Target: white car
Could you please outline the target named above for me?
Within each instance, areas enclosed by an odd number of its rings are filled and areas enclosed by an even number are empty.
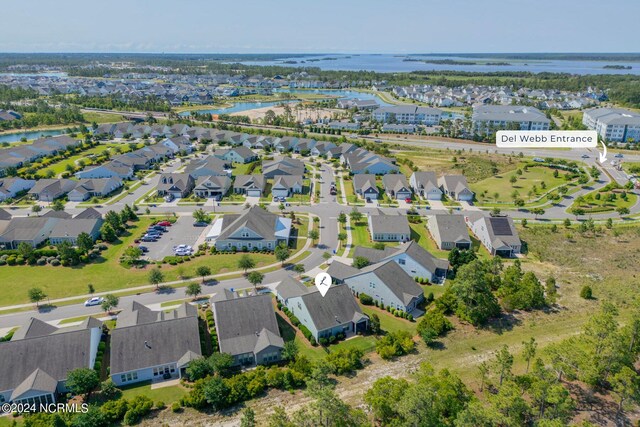
[[[191,250],[181,249],[179,249],[175,251],[175,255],[180,256],[187,256],[191,255]]]
[[[99,305],[104,301],[104,298],[100,297],[94,297],[85,301],[84,305],[87,307]]]
[[[182,244],[178,245],[173,247],[173,248],[175,251],[180,250],[188,250],[190,251],[192,249],[191,246],[185,244]]]

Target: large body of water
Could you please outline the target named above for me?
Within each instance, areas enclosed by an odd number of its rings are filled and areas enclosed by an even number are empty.
[[[443,71],[493,72],[516,71],[566,73],[586,75],[587,74],[640,74],[640,62],[548,59],[542,60],[491,58],[452,56],[386,55],[363,54],[359,55],[331,55],[326,55],[292,58],[285,58],[273,61],[242,61],[248,65],[277,65],[293,67],[317,67],[323,70],[340,70],[355,71],[364,70],[384,73],[393,72],[430,71],[430,70]],[[418,60],[447,60],[473,62],[477,64],[438,64],[421,62]],[[631,66],[631,69],[619,69],[603,68],[607,65]],[[498,62],[510,65],[494,65]],[[413,61],[403,61],[410,57]]]
[[[297,94],[304,93],[312,93],[336,97],[339,99],[350,98],[356,98],[362,100],[375,99],[381,106],[391,105],[385,102],[375,94],[348,90],[329,90],[322,89],[314,90],[284,89],[275,89],[274,92]],[[282,100],[284,101],[266,102],[238,102],[226,108],[221,108],[201,110],[193,110],[196,112],[206,114],[228,114],[277,105],[285,102],[299,102],[296,100]],[[178,114],[182,116],[187,116],[191,115],[191,111],[185,111]]]
[[[29,131],[16,133],[4,134],[0,134],[0,144],[7,142],[8,143],[13,143],[21,141],[23,137],[29,140],[36,139],[42,137],[57,136],[65,133],[65,129],[60,129],[56,130],[51,130]]]

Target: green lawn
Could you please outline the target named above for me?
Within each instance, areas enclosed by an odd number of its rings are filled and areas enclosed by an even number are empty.
[[[425,222],[417,224],[410,224],[411,232],[411,239],[415,241],[422,247],[437,257],[446,259],[448,257],[449,251],[439,249],[437,245],[430,235]]]
[[[247,163],[246,164],[236,163],[232,166],[234,167],[233,171],[233,175],[235,176],[248,174],[249,169],[251,168],[253,164],[259,164],[255,168],[253,172],[253,174],[259,174],[261,170],[261,162],[259,159],[258,161]]]
[[[164,387],[155,389],[151,389],[151,385],[150,382],[145,382],[138,384],[122,389],[122,394],[124,398],[131,399],[136,396],[143,395],[151,399],[155,403],[161,401],[165,403],[165,405],[170,406],[173,402],[177,401],[188,393],[188,390],[179,385]]]
[[[99,124],[106,123],[112,123],[121,122],[123,119],[121,115],[115,114],[106,113],[98,112],[84,112],[83,115],[87,123],[92,123],[94,122]]]
[[[625,207],[630,208],[636,204],[638,198],[636,194],[630,192],[626,192],[626,200],[622,199],[621,195],[623,190],[619,190],[607,191],[597,190],[589,193],[583,196],[583,200],[574,199],[574,202],[570,208],[579,208],[584,209],[585,213],[597,213],[601,212],[614,211],[619,208]],[[609,199],[609,197],[613,197],[615,194],[615,199]],[[596,197],[600,197],[599,201]]]
[[[524,164],[520,164],[512,170],[487,178],[475,183],[470,184],[471,189],[475,192],[477,200],[480,204],[489,202],[495,202],[510,203],[513,201],[512,194],[515,190],[519,193],[519,197],[526,202],[538,198],[539,196],[552,189],[571,182],[564,179],[567,172],[560,171],[557,178],[553,176],[554,170],[545,166],[529,167],[527,172],[522,168]],[[514,175],[518,180],[512,184],[509,179]],[[522,171],[522,175],[517,175],[516,171],[519,167]],[[541,188],[542,182],[546,183],[546,190]]]
[[[20,284],[16,286],[5,286],[0,294],[0,306],[28,303],[27,290],[32,287],[40,287],[52,299],[87,294],[87,284],[93,284],[97,293],[101,292],[124,289],[148,284],[147,278],[150,268],[142,269],[127,269],[119,264],[119,258],[123,252],[144,229],[152,222],[150,218],[142,218],[134,229],[130,230],[126,236],[122,237],[122,243],[110,246],[103,254],[103,258],[97,262],[83,266],[74,267],[30,266],[1,266],[0,271],[4,283]],[[218,254],[198,257],[177,266],[162,265],[161,270],[164,274],[164,281],[174,281],[179,279],[179,268],[183,269],[184,278],[196,278],[195,269],[202,265],[208,266],[214,274],[238,270],[236,264],[241,254]],[[250,254],[258,267],[276,262],[275,257],[270,254]]]
[[[129,144],[101,144],[77,154],[38,170],[38,175],[45,176],[48,170],[51,170],[56,176],[66,170],[67,165],[71,165],[75,167],[79,166],[76,162],[82,159],[85,163],[85,167],[93,164],[93,160],[88,156],[93,155],[98,155],[108,149],[112,156],[116,154],[115,147],[119,147],[122,153],[130,151]]]
[[[374,306],[364,306],[360,304],[361,307],[364,313],[370,316],[375,313],[380,318],[381,330],[389,332],[395,332],[401,330],[409,331],[412,335],[416,334],[416,322],[410,322],[405,319],[401,319],[394,316],[384,310],[380,310]]]

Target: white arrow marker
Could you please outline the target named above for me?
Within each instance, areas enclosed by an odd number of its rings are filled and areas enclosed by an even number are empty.
[[[332,282],[332,278],[329,274],[325,272],[320,272],[322,273],[317,274],[315,278],[315,285],[323,297],[325,296]]]
[[[607,153],[607,148],[603,141],[601,141],[604,151],[603,153],[599,153],[599,160],[601,164],[605,164],[603,163],[606,162],[607,158],[606,159]]]

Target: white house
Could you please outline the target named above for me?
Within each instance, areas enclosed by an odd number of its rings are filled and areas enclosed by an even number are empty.
[[[420,197],[427,200],[442,200],[442,191],[438,185],[435,172],[423,172],[419,171],[413,173],[410,178],[410,185],[414,192],[416,194]]]

